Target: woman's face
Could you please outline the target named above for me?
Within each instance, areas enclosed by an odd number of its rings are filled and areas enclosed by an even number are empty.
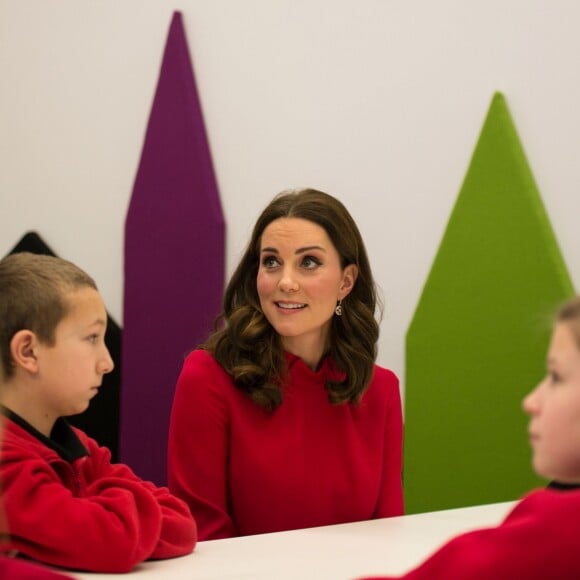
[[[344,298],[351,290],[356,279],[357,269],[353,264],[341,269],[340,256],[324,229],[313,222],[298,218],[280,218],[270,223],[263,232],[260,245],[260,263],[257,276],[257,289],[262,310],[270,323],[281,336],[285,350],[302,357],[308,364],[316,366],[327,347],[329,327],[338,301]]]
[[[563,483],[580,483],[580,350],[568,323],[562,322],[555,326],[548,354],[547,365],[547,375],[523,401],[524,410],[530,415],[529,436],[533,451],[533,464],[537,473],[546,478],[556,480]]]

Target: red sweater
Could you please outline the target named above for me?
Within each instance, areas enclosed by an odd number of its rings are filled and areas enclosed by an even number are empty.
[[[67,568],[104,572],[126,572],[147,558],[168,558],[190,553],[196,543],[196,526],[186,505],[170,494],[167,488],[158,488],[151,483],[142,481],[125,465],[111,463],[109,451],[61,419],[57,421],[49,440],[19,417],[8,411],[5,423],[0,473],[6,517],[10,532],[10,541],[1,548],[6,551],[16,551],[36,560]]]
[[[0,555],[0,578],[4,580],[72,580],[70,576],[66,576],[38,565],[36,565],[17,559],[5,558]]]
[[[341,378],[328,358],[316,373],[297,357],[288,354],[289,378],[284,388],[283,404],[272,413],[267,412],[235,386],[230,377],[208,352],[197,349],[188,356],[177,383],[170,425],[168,462],[169,488],[188,503],[198,524],[200,540],[270,532],[400,515],[404,512],[401,479],[402,418],[398,380],[391,371],[375,366],[374,376],[359,405],[349,404],[331,405],[324,386],[328,377]]]
[[[446,544],[417,568],[398,578],[409,580],[511,580],[517,579],[534,580],[580,579],[580,491],[559,491],[547,489],[535,491],[518,503],[500,526],[471,532],[456,537]],[[392,576],[374,576],[374,580],[394,580]]]

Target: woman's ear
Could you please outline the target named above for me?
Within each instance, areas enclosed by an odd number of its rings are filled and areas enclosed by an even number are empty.
[[[10,350],[13,361],[16,367],[19,367],[31,373],[37,372],[38,368],[38,362],[35,350],[38,340],[35,333],[29,330],[20,330],[14,334],[10,342]]]
[[[343,278],[339,290],[339,294],[338,299],[342,300],[350,293],[353,288],[357,278],[358,274],[358,267],[354,264],[350,264],[344,269],[343,274]]]

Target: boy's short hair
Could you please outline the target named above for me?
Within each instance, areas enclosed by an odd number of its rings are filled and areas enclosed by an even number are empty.
[[[43,343],[53,346],[57,324],[68,314],[69,305],[65,297],[67,293],[85,287],[97,289],[95,281],[84,271],[69,261],[52,256],[22,252],[9,255],[0,260],[0,351],[1,375],[6,380],[14,374],[14,366],[10,350],[10,344],[13,337],[18,331],[25,329],[33,331]]]

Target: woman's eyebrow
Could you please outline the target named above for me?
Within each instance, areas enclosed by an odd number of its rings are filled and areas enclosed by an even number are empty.
[[[297,249],[294,254],[300,254],[309,251],[315,250],[319,250],[325,252],[326,252],[325,248],[324,248],[320,246],[312,245],[314,246],[309,246]]]

